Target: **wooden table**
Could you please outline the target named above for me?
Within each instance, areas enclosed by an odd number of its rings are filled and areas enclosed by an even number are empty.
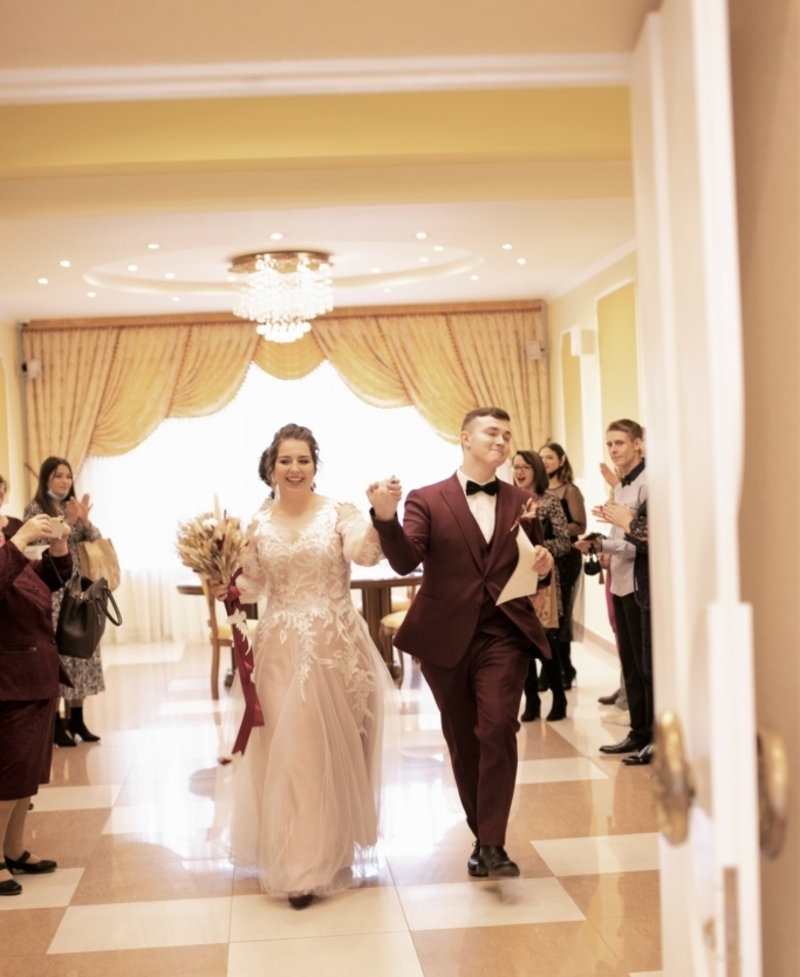
[[[371,637],[385,661],[388,669],[392,672],[393,664],[391,642],[386,640],[381,633],[381,619],[392,611],[391,592],[393,588],[407,586],[418,586],[422,579],[422,573],[417,571],[404,577],[393,572],[386,562],[382,562],[374,567],[353,567],[353,575],[350,584],[351,589],[360,589],[362,599],[362,611]]]

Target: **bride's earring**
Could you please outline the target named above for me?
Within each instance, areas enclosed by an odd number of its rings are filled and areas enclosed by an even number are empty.
[[[316,482],[314,481],[312,481],[311,486],[311,491],[315,491],[316,489]]]

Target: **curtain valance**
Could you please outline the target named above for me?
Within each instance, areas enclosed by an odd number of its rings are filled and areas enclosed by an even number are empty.
[[[167,417],[198,417],[216,412],[235,396],[251,363],[282,380],[306,376],[327,358],[351,390],[368,403],[382,407],[413,405],[442,437],[456,443],[463,414],[479,405],[498,404],[511,414],[515,446],[537,448],[546,438],[549,429],[547,360],[526,357],[526,344],[543,340],[543,302],[520,302],[468,306],[383,308],[342,310],[314,321],[313,330],[299,341],[281,346],[257,337],[253,324],[225,315],[174,316],[100,320],[51,320],[30,323],[23,332],[23,357],[42,361],[42,377],[25,381],[29,460],[35,469],[48,454],[67,457],[77,471],[86,455],[117,455],[132,450]]]

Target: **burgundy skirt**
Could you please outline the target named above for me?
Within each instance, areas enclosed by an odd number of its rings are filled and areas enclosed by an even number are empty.
[[[15,800],[37,794],[40,784],[49,783],[52,757],[55,716],[55,699],[28,701],[0,701],[0,800]]]

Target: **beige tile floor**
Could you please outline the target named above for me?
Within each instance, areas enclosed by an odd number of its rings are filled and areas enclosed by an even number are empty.
[[[464,823],[432,700],[417,670],[408,669],[402,694],[404,793],[395,798],[400,825],[385,849],[386,866],[371,883],[314,904],[301,914],[259,892],[255,878],[233,869],[210,835],[221,707],[208,699],[207,647],[170,645],[112,647],[105,656],[107,692],[87,702],[88,724],[102,734],[102,743],[55,751],[51,784],[39,793],[28,822],[28,848],[60,862],[53,876],[23,878],[23,896],[0,900],[1,973],[67,977],[248,977],[277,975],[343,977],[661,977],[657,845],[649,773],[602,757],[598,747],[625,732],[602,724],[595,699],[613,685],[617,673],[608,655],[587,645],[575,647],[580,686],[570,693],[570,718],[563,722],[526,724],[519,733],[520,764],[507,846],[523,871],[519,880],[474,881],[465,872],[472,838]]]

